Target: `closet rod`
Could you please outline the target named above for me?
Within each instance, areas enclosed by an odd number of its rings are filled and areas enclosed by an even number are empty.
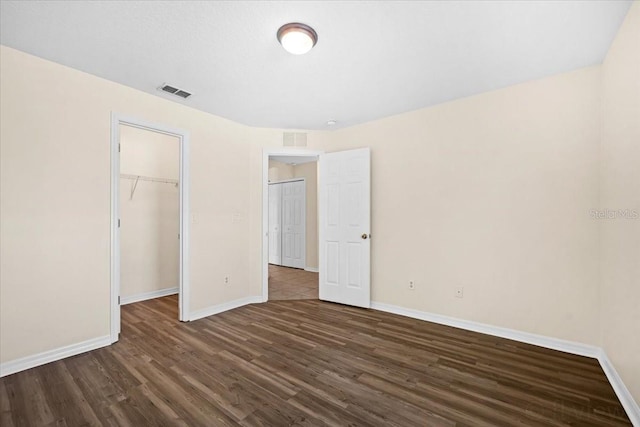
[[[120,177],[124,179],[127,179],[138,180],[156,182],[172,184],[179,184],[179,180],[160,178],[149,177],[140,175],[125,174],[121,174]]]
[[[120,177],[124,179],[130,179],[134,181],[131,184],[130,200],[132,200],[139,180],[154,182],[173,184],[177,187],[179,184],[178,180],[158,178],[148,177],[139,175],[125,174],[120,174]]]

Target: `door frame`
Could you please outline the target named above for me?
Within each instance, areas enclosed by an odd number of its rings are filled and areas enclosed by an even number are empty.
[[[189,217],[189,177],[190,173],[189,150],[189,132],[181,129],[173,128],[167,126],[112,112],[111,117],[111,136],[110,141],[111,163],[111,189],[110,278],[110,335],[112,344],[118,340],[120,329],[120,304],[119,300],[121,279],[120,259],[121,255],[120,238],[120,229],[118,225],[120,208],[120,126],[123,125],[176,137],[179,139],[180,150],[179,187],[180,236],[179,275],[179,321],[190,321],[189,310]]]
[[[263,148],[262,171],[262,225],[261,229],[262,233],[262,302],[268,301],[268,231],[269,224],[268,221],[268,180],[269,156],[298,157],[306,157],[313,156],[317,157],[317,164],[319,168],[320,156],[325,151],[312,150],[301,148],[277,147],[279,148]],[[306,247],[305,249],[305,257],[306,255]]]

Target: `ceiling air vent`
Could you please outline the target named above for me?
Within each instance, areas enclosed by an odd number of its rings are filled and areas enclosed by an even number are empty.
[[[164,84],[158,89],[163,91],[180,97],[185,99],[191,96],[192,94],[184,90],[165,84]]]

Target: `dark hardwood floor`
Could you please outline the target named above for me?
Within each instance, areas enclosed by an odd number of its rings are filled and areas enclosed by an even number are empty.
[[[117,344],[0,379],[0,424],[4,426],[163,426],[288,426],[292,425],[379,426],[504,426],[508,425],[579,426],[604,426],[631,425],[597,361],[498,338],[383,313],[310,300],[273,302],[247,306],[187,324],[177,321],[177,298],[173,296],[122,307],[122,336]]]
[[[318,273],[270,264],[268,266],[268,301],[285,300],[318,299],[319,295],[319,286]]]

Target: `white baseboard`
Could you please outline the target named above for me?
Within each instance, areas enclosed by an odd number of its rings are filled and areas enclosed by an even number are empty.
[[[387,312],[440,324],[481,333],[513,340],[573,354],[585,356],[593,358],[597,358],[601,351],[600,347],[535,334],[456,318],[406,308],[398,306],[375,302],[371,302],[371,308]]]
[[[189,321],[193,321],[216,314],[233,309],[238,308],[245,305],[263,302],[262,297],[255,296],[253,297],[248,297],[235,300],[221,304],[209,307],[191,312],[189,317]]]
[[[123,297],[121,299],[121,305],[124,305],[143,301],[156,298],[177,294],[179,293],[179,287],[172,287],[174,288],[169,288],[158,290],[148,292],[131,296]]]
[[[43,365],[55,361],[107,346],[111,344],[111,339],[109,335],[96,338],[85,341],[36,354],[0,364],[0,377],[2,377],[28,369]]]
[[[318,273],[319,271],[317,267],[305,267],[304,270],[307,271],[311,272]]]
[[[446,316],[373,301],[370,308],[382,311],[453,327],[513,340],[568,353],[594,358],[598,360],[617,396],[634,426],[640,427],[640,409],[629,391],[626,387],[603,350],[598,347],[566,340],[544,336],[510,329]]]
[[[601,350],[598,359],[603,370],[632,423],[635,427],[640,427],[640,408],[618,374],[604,350]]]
[[[28,369],[32,368],[89,351],[104,347],[112,344],[111,337],[108,335],[100,337],[22,358],[0,364],[0,377],[2,377]],[[218,305],[195,311],[189,316],[191,321],[206,317],[249,304],[262,302],[262,298],[257,296],[239,299]],[[178,288],[172,288],[159,291],[152,292],[132,297],[125,303],[123,298],[123,304],[131,303],[147,299],[154,298],[178,292]]]

